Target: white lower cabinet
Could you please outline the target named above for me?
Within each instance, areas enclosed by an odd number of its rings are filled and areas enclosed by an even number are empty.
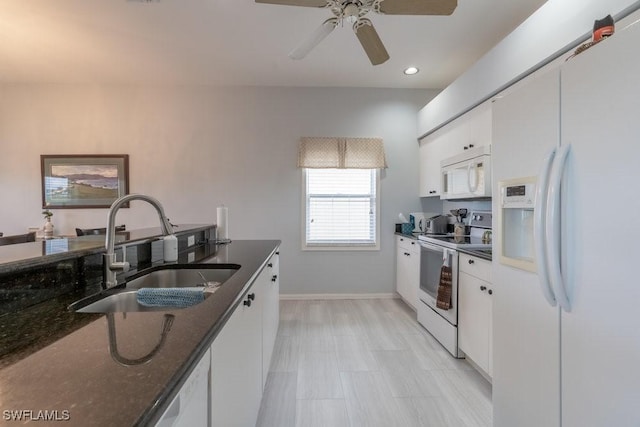
[[[464,254],[460,254],[459,266],[458,329],[459,347],[465,354],[469,358],[490,377],[493,375],[492,354],[492,297],[494,290],[491,281],[491,262]]]
[[[206,426],[208,417],[208,396],[209,380],[210,358],[210,351],[207,351],[182,387],[155,427],[181,427]]]
[[[396,290],[403,300],[415,309],[417,307],[420,270],[420,247],[417,241],[414,239],[396,235]]]
[[[269,263],[258,276],[240,304],[235,310],[211,346],[211,425],[215,427],[237,427],[255,426],[261,402],[262,394],[268,371],[278,326],[279,298],[278,261],[277,254],[270,259]]]
[[[269,261],[263,275],[266,271],[266,277],[260,282],[264,288],[264,296],[262,329],[263,354],[262,358],[263,362],[262,367],[262,387],[265,387],[271,361],[279,324],[279,251],[277,251]]]
[[[202,358],[166,411],[157,423],[155,427],[189,427],[193,426],[236,427],[255,426],[274,348],[279,322],[279,250],[276,250],[215,339],[210,348]]]
[[[262,392],[262,333],[261,322],[262,318],[261,305],[262,296],[253,285],[229,319],[211,346],[211,416],[212,426],[228,427],[239,426],[252,426],[256,423]]]

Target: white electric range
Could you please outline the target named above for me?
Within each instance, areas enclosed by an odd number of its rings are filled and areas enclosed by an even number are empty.
[[[491,251],[491,242],[492,216],[491,212],[481,212],[473,212],[470,217],[469,228],[469,235],[462,236],[446,235],[419,235],[418,238],[421,250],[420,263],[420,287],[418,293],[419,299],[417,311],[419,322],[456,358],[465,357],[458,347],[457,323],[458,319],[457,307],[458,289],[458,265],[459,251],[473,253],[473,251],[483,252],[486,258],[486,251]],[[440,309],[436,305],[441,268],[446,263],[452,270],[452,285],[451,306],[448,310]]]

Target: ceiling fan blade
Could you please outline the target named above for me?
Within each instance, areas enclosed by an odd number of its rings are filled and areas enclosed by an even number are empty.
[[[389,59],[389,55],[386,49],[378,35],[370,20],[365,18],[361,18],[354,24],[353,28],[362,46],[373,65],[378,65],[384,63]]]
[[[380,13],[395,15],[451,15],[457,6],[457,0],[383,0],[380,4]]]
[[[300,6],[307,7],[317,7],[321,8],[327,6],[327,0],[255,0],[256,3],[260,3],[280,5]]]
[[[290,52],[288,56],[293,59],[302,59],[316,46],[334,30],[338,24],[338,19],[334,17],[335,18],[330,18],[323,22],[308,38],[298,45],[295,49]]]

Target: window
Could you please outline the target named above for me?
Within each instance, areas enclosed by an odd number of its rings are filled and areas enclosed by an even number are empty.
[[[299,145],[297,166],[303,170],[303,236],[302,241],[303,249],[312,250],[336,249],[359,250],[379,250],[378,236],[379,232],[379,181],[378,170],[387,167],[382,138],[314,137],[302,137]]]
[[[377,169],[303,169],[304,182],[305,216],[303,245],[304,249],[378,249],[378,212],[379,208],[378,193],[379,182]]]

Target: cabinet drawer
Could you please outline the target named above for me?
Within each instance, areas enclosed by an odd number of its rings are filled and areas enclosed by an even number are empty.
[[[487,282],[491,282],[491,262],[480,258],[461,253],[459,259],[459,270]]]
[[[402,248],[408,251],[410,251],[415,248],[418,248],[419,246],[416,239],[404,236],[402,236],[396,235],[396,241],[397,247]]]

